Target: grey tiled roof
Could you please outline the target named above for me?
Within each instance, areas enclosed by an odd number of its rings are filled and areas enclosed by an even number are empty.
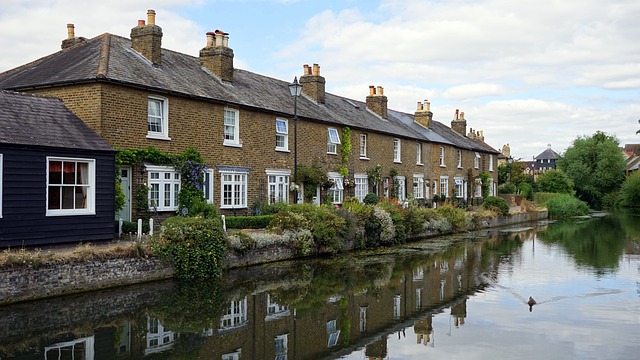
[[[200,65],[200,58],[168,50],[162,49],[162,66],[154,66],[144,57],[132,49],[130,39],[105,33],[78,45],[55,53],[15,69],[0,74],[0,89],[22,90],[33,87],[79,82],[104,81],[144,88],[153,91],[179,95],[252,108],[289,116],[293,114],[293,104],[287,82],[235,68],[233,83],[224,82]],[[467,139],[454,133],[447,127],[436,122],[432,131],[413,123],[413,115],[390,110],[388,121],[367,110],[366,103],[326,93],[325,104],[319,104],[303,96],[298,100],[298,117],[331,124],[342,125],[409,138],[456,145],[462,148],[488,152],[499,153],[488,145]]]
[[[103,151],[113,151],[112,147],[66,107],[60,99],[50,97],[5,91],[0,91],[0,144],[22,145]]]
[[[551,159],[559,159],[560,156],[554,151],[550,148],[547,148],[547,149],[537,156],[535,158],[536,160]]]

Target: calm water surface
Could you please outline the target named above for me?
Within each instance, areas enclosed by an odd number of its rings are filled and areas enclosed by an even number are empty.
[[[227,272],[224,280],[185,286],[168,281],[0,307],[0,359],[214,359],[231,360],[254,359],[428,359],[640,359],[640,214],[623,214],[596,219],[533,225],[529,227],[495,230],[421,242],[379,252],[275,264]],[[526,305],[530,295],[538,303],[532,307]]]

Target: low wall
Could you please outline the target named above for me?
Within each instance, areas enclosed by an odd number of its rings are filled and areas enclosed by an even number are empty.
[[[156,258],[117,258],[111,259],[61,264],[51,264],[38,267],[17,267],[10,269],[0,270],[0,301],[0,305],[69,294],[171,278],[173,273],[172,267]],[[228,268],[242,267],[296,258],[291,249],[280,246],[272,246],[255,250],[243,255],[230,254],[225,258],[223,267]],[[476,224],[481,228],[488,228],[541,220],[547,218],[548,214],[545,210],[537,212],[512,214],[506,217],[488,219],[481,224]],[[425,237],[433,237],[445,234],[433,233]]]

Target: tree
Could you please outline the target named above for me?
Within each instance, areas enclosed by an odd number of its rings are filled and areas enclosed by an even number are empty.
[[[621,205],[625,207],[640,207],[640,172],[636,172],[626,178],[621,188]]]
[[[572,146],[568,148],[563,157],[558,160],[557,164],[559,169],[563,171],[569,179],[573,181],[577,197],[585,201],[593,208],[598,209],[602,207],[603,197],[618,190],[625,179],[625,157],[619,149],[619,142],[616,138],[598,130],[592,137],[580,136],[573,141]]]
[[[573,191],[573,184],[569,178],[562,172],[556,169],[552,169],[545,172],[539,175],[536,181],[538,191],[543,192],[558,193],[562,193],[571,194]]]

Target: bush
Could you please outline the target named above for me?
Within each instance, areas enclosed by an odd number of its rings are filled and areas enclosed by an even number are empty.
[[[503,216],[509,215],[509,206],[504,198],[493,196],[488,196],[484,201],[482,206],[484,209],[496,211],[498,213]]]
[[[533,187],[528,183],[522,183],[518,185],[518,191],[519,195],[529,200],[533,200]]]
[[[517,190],[515,184],[511,183],[512,182],[508,182],[498,186],[498,193],[501,194],[514,194],[516,191]]]
[[[376,194],[372,193],[369,193],[364,197],[363,202],[364,204],[373,205],[377,204],[379,200],[378,196]]]
[[[227,229],[261,229],[266,228],[271,222],[274,217],[273,215],[262,215],[260,216],[226,216],[225,221]]]
[[[123,234],[127,234],[129,233],[134,234],[138,232],[137,226],[137,222],[127,221],[123,221],[122,230]],[[149,233],[150,228],[149,226],[149,222],[147,221],[143,221],[142,228],[143,226],[142,232],[145,233]],[[117,233],[119,229],[119,222],[117,219],[115,222],[115,232]]]
[[[344,233],[346,224],[345,220],[337,215],[334,210],[324,206],[316,207],[315,216],[313,220],[311,232],[315,243],[318,247],[321,247],[330,252],[335,253],[340,251],[343,249],[344,241],[339,235]]]
[[[626,178],[621,188],[621,205],[624,207],[640,207],[640,172],[636,172]]]
[[[558,218],[563,217],[579,216],[588,214],[589,210],[588,205],[584,202],[570,195],[566,194],[562,194],[558,196],[548,200],[547,205],[550,217]]]
[[[451,225],[453,231],[458,231],[465,230],[469,227],[470,219],[466,217],[466,213],[465,210],[446,204],[436,209],[437,213],[445,218]]]
[[[276,214],[280,212],[287,211],[288,211],[289,207],[289,204],[284,202],[274,202],[276,203],[268,204],[262,204],[260,207],[262,216],[263,215]]]
[[[539,192],[538,192],[534,194],[534,200],[537,205],[542,207],[546,207],[547,202],[551,199],[560,196],[560,193]]]
[[[393,222],[391,214],[380,207],[376,206],[373,211],[372,216],[379,225],[379,238],[380,244],[387,245],[392,244],[395,238],[396,234],[395,230],[395,226]]]
[[[159,236],[151,243],[154,254],[170,262],[174,268],[174,277],[183,280],[190,280],[215,277],[220,277],[222,273],[222,260],[226,250],[224,234],[220,220],[215,218],[185,217],[175,216],[166,220],[162,224]]]
[[[298,213],[292,212],[282,212],[273,216],[267,227],[267,230],[279,233],[281,233],[287,230],[311,229],[311,224],[310,220],[303,215]]]

